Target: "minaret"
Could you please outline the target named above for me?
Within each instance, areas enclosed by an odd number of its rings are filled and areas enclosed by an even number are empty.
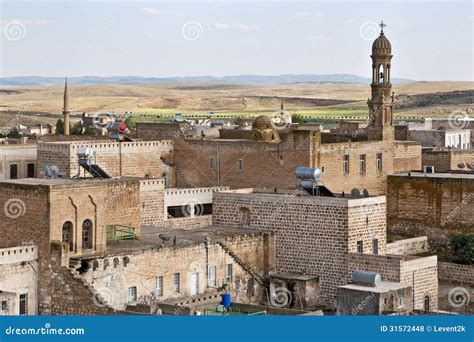
[[[69,129],[70,131],[70,117],[69,100],[67,82],[67,77],[65,81],[64,93],[63,108],[64,128],[64,135],[68,135],[70,134]]]
[[[368,101],[369,113],[369,117],[368,136],[369,140],[393,139],[394,135],[393,120],[393,101],[392,86],[390,81],[391,73],[391,61],[392,57],[391,50],[391,44],[384,34],[383,30],[386,25],[382,21],[380,24],[381,31],[379,37],[373,42],[372,49],[372,70],[371,97]]]

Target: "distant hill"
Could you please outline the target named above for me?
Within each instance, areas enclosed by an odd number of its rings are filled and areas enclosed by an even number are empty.
[[[279,84],[306,83],[345,83],[368,84],[372,81],[370,78],[349,74],[327,74],[323,75],[309,74],[287,74],[283,75],[266,76],[264,75],[243,75],[218,77],[212,76],[161,77],[118,76],[105,77],[93,76],[72,77],[67,80],[71,84],[133,84],[156,83],[234,83],[262,85]],[[0,86],[24,86],[47,85],[60,85],[64,83],[64,78],[60,77],[23,76],[25,77],[0,77]],[[415,82],[414,80],[406,79],[398,79],[394,78],[391,83],[400,83]]]

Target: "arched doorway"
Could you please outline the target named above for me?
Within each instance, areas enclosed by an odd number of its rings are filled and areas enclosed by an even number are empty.
[[[93,246],[92,242],[93,240],[93,222],[89,219],[87,219],[83,221],[82,228],[82,248],[85,249],[91,249]]]
[[[62,229],[62,242],[70,244],[69,245],[69,251],[73,251],[73,225],[71,221],[67,221],[63,224]]]
[[[426,312],[430,311],[430,298],[427,294],[424,298],[424,311]]]

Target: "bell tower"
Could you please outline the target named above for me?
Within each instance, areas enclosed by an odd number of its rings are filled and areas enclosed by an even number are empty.
[[[391,50],[391,43],[386,37],[383,30],[386,25],[382,21],[379,25],[381,29],[379,37],[373,42],[371,60],[372,58],[372,72],[371,97],[367,102],[369,110],[369,115],[368,136],[369,140],[394,139],[393,116],[393,107],[394,97],[392,92],[391,77],[391,61],[392,57]]]

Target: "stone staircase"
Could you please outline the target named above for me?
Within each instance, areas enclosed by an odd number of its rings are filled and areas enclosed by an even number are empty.
[[[53,287],[52,304],[52,314],[69,315],[107,315],[116,314],[116,311],[107,305],[103,297],[96,291],[92,285],[85,280],[83,278],[76,269],[81,262],[76,259],[69,259],[69,267],[59,267],[52,270],[52,283]]]
[[[255,281],[260,285],[264,287],[268,286],[267,285],[267,281],[259,274],[254,270],[253,270],[251,266],[243,261],[227,246],[224,243],[217,241],[217,243],[227,254],[233,258],[235,262],[243,268],[246,272],[250,274]]]

